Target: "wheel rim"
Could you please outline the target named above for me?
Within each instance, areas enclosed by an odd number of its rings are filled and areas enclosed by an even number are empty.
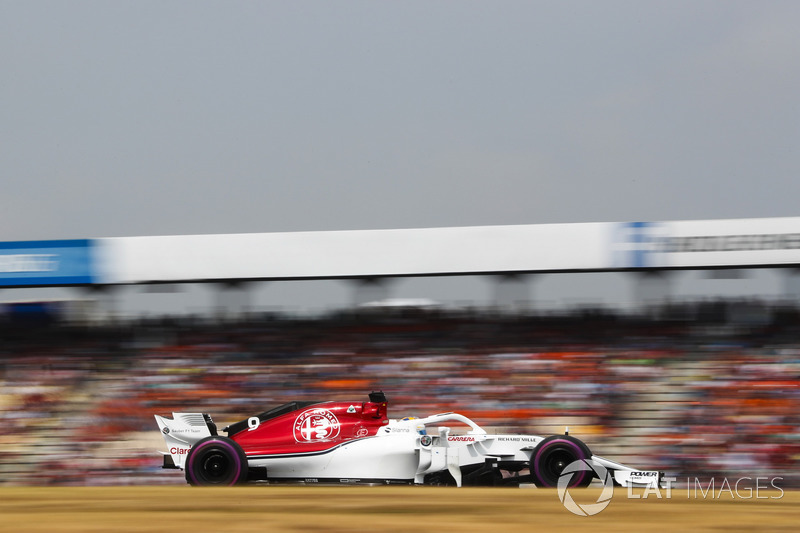
[[[226,456],[216,450],[207,454],[204,458],[202,465],[202,471],[206,479],[211,482],[224,482],[230,473],[230,462]]]
[[[570,450],[563,448],[556,448],[549,453],[544,462],[544,471],[549,480],[556,482],[559,478],[566,467],[576,459],[575,455]]]

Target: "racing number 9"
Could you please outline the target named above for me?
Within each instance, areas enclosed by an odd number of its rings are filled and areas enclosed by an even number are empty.
[[[252,431],[258,428],[260,424],[260,419],[257,417],[250,417],[247,422],[249,427],[248,431]]]

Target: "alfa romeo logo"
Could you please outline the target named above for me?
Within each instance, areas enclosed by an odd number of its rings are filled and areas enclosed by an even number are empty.
[[[310,409],[301,413],[296,419],[294,423],[294,437],[297,442],[315,442],[331,440],[337,437],[340,432],[340,424],[335,414],[326,409]]]
[[[604,467],[589,460],[582,459],[571,462],[562,472],[557,483],[557,489],[559,498],[567,510],[577,515],[584,516],[592,516],[598,514],[608,506],[613,496],[613,480],[610,472]],[[588,470],[593,471],[604,484],[603,490],[595,503],[585,504],[579,504],[575,502],[569,492],[568,486],[572,478],[574,473]]]

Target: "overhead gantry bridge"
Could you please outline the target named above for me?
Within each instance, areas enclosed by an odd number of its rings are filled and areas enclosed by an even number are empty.
[[[388,296],[387,280],[405,277],[446,276],[494,276],[499,286],[519,287],[524,275],[542,273],[630,272],[637,294],[657,299],[670,297],[669,270],[707,270],[761,268],[785,268],[788,293],[797,296],[797,272],[800,261],[800,217],[773,218],[681,221],[553,224],[406,229],[129,237],[0,243],[0,288],[80,286],[104,290],[118,286],[194,283],[215,283],[226,289],[257,281],[315,280],[343,279],[356,281],[354,301]]]

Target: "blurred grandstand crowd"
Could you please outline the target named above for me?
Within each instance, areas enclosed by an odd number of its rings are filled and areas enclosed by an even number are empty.
[[[585,440],[593,452],[634,466],[663,470],[681,480],[686,478],[781,476],[780,487],[800,486],[800,312],[794,307],[771,307],[755,313],[733,314],[731,302],[666,307],[645,317],[604,311],[581,311],[564,315],[395,309],[307,318],[255,315],[233,321],[181,318],[97,325],[0,323],[0,485],[181,484],[181,473],[162,469],[158,450],[165,448],[152,415],[184,410],[209,412],[220,428],[291,400],[364,400],[371,390],[384,390],[390,401],[389,417],[422,416],[450,410],[463,413],[484,426],[543,435],[565,431]]]

